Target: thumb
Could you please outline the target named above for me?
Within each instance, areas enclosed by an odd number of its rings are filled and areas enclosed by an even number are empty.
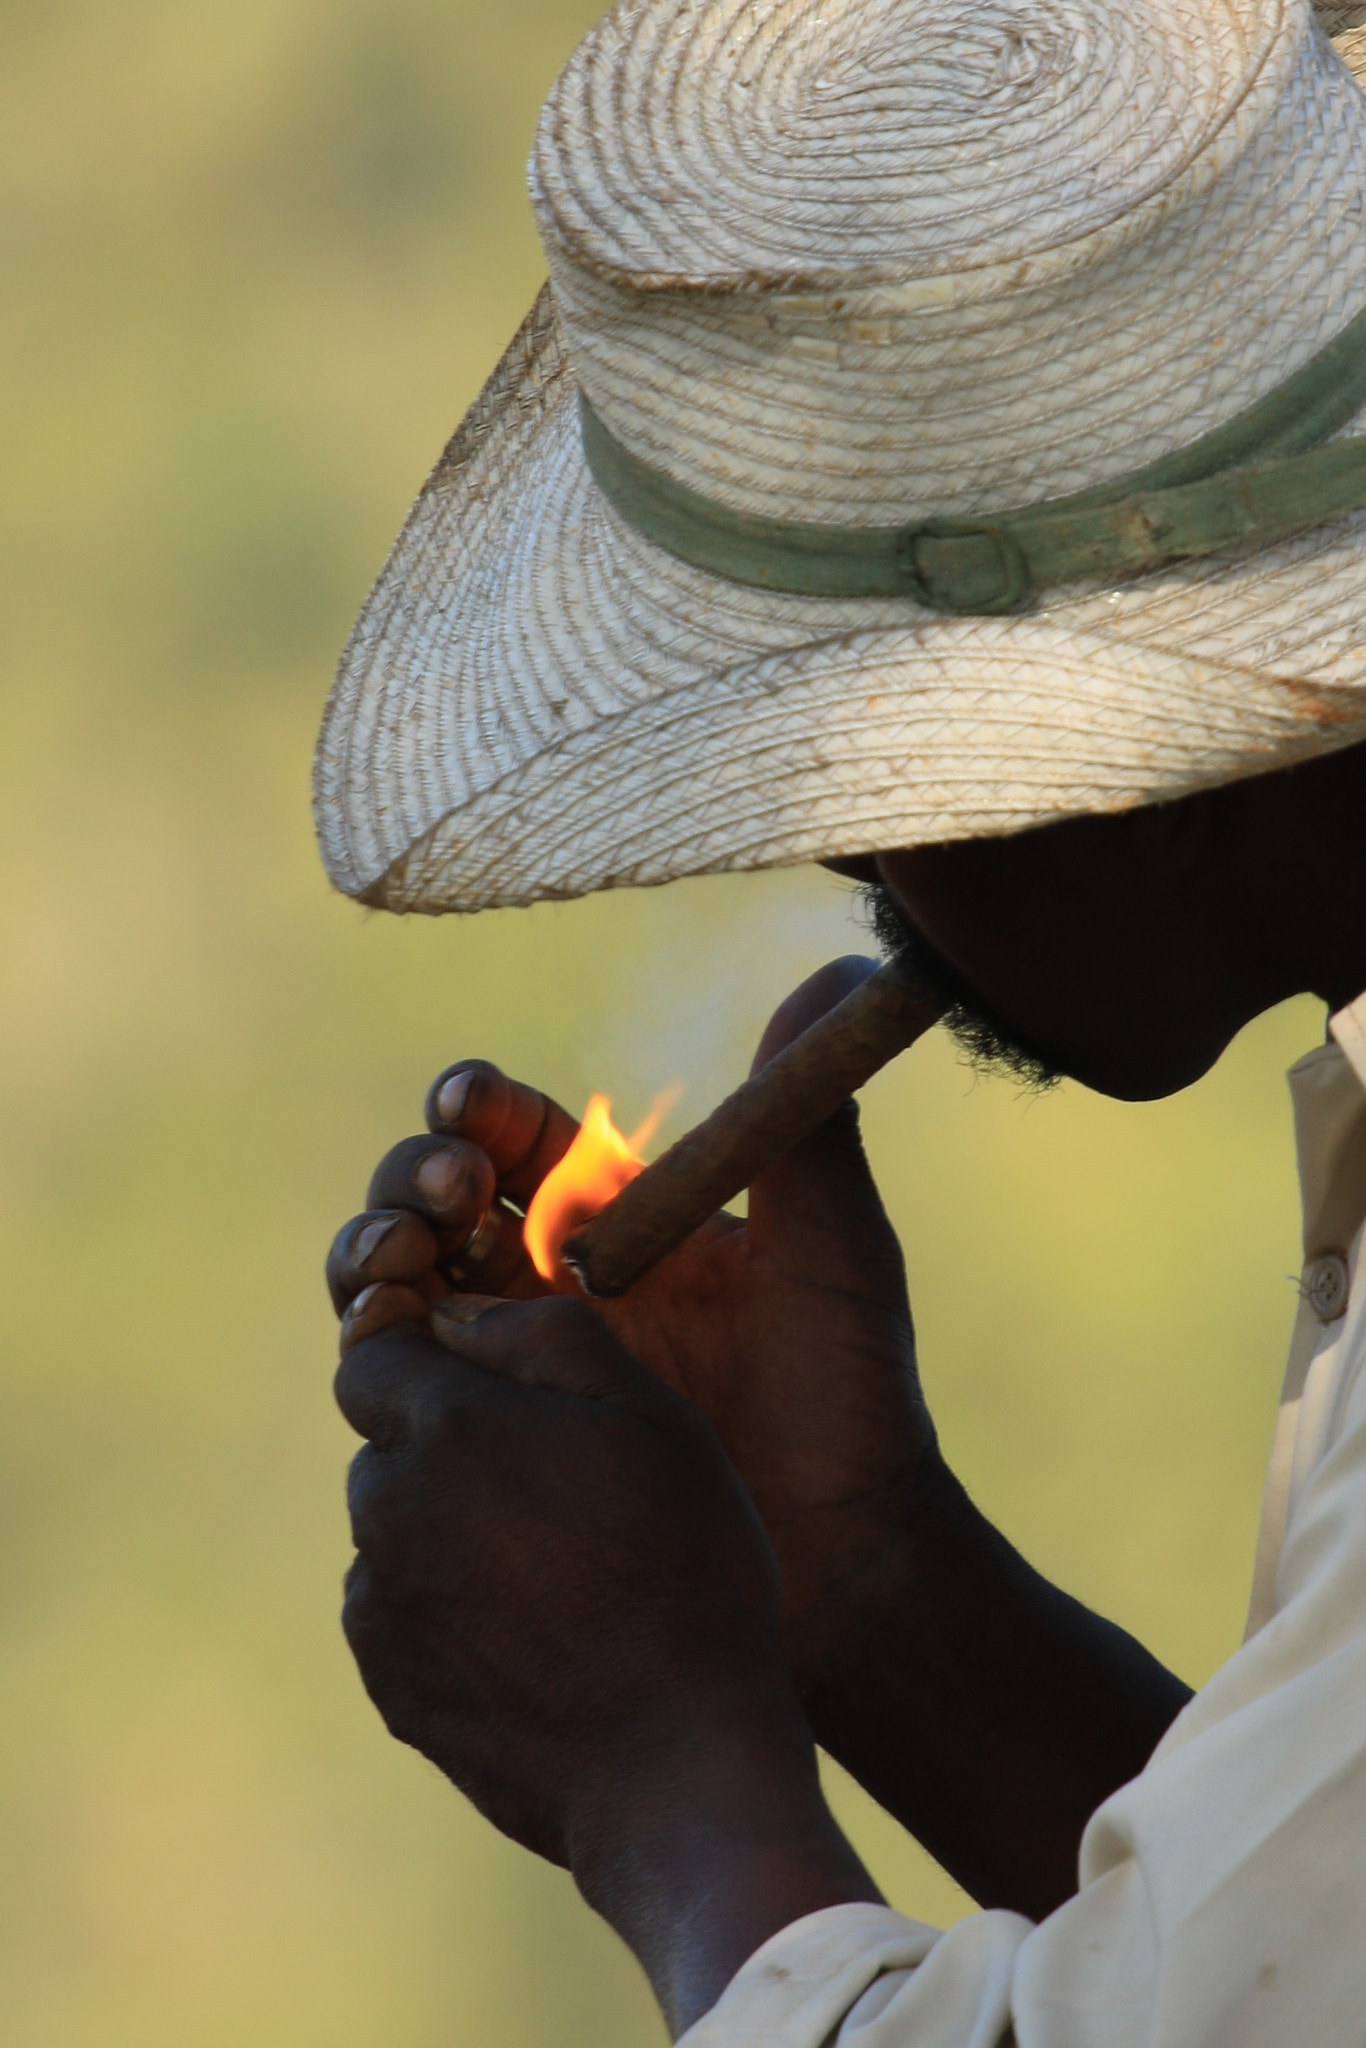
[[[751,1074],[765,1066],[794,1039],[859,986],[875,971],[879,963],[874,959],[860,955],[847,955],[830,962],[812,974],[781,1003],[766,1026],[751,1064]]]
[[[431,1311],[431,1328],[445,1348],[469,1364],[497,1378],[526,1387],[597,1399],[637,1390],[642,1383],[655,1384],[587,1303],[565,1296],[551,1296],[525,1302],[495,1302],[483,1307],[471,1297],[454,1297],[436,1304]]]
[[[866,1278],[876,1275],[900,1292],[905,1285],[900,1251],[869,1168],[861,1140],[857,1107],[850,1099],[802,1142],[767,1168],[750,1187],[748,1229],[755,1249],[797,1262],[813,1281],[837,1276],[847,1284],[853,1269]],[[761,1038],[751,1070],[761,1067],[874,972],[878,961],[852,954],[828,963],[803,982],[776,1010]]]

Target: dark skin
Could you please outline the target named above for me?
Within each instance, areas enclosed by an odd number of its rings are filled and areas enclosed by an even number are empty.
[[[548,1292],[527,1263],[511,1208],[477,1263],[465,1248],[492,1200],[523,1206],[575,1129],[556,1104],[480,1062],[460,1062],[433,1085],[426,1136],[406,1140],[380,1162],[365,1211],[339,1232],[328,1266],[345,1346],[337,1396],[366,1443],[351,1474],[356,1544],[344,1620],[365,1681],[392,1731],[430,1756],[507,1834],[563,1864],[640,1957],[676,2032],[698,2018],[758,1944],[807,1911],[878,1896],[820,1799],[813,1742],[826,1746],[983,1902],[1043,1916],[1074,1890],[1078,1839],[1095,1805],[1138,1771],[1189,1693],[1138,1644],[1043,1580],[993,1529],[946,1468],[921,1394],[900,1253],[863,1159],[852,1105],[754,1185],[748,1223],[720,1216],[620,1302],[590,1305]],[[1248,1019],[1305,989],[1336,1008],[1366,985],[1366,749],[1120,817],[1078,819],[1009,839],[885,853],[854,870],[885,885],[899,910],[1007,1030],[1088,1085],[1125,1100],[1164,1095],[1199,1078]],[[817,974],[779,1010],[756,1057],[763,1060],[871,964],[845,960]]]

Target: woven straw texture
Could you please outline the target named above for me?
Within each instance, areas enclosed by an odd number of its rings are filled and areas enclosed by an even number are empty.
[[[1100,483],[1181,446],[1253,402],[1306,361],[1366,304],[1366,99],[1307,7],[1268,0],[1150,0],[1121,11],[1095,0],[650,0],[609,13],[570,61],[542,112],[529,175],[551,280],[429,481],[349,641],[319,740],[314,800],[324,860],[339,887],[389,908],[441,912],[1018,829],[1076,812],[1124,807],[1252,773],[1366,737],[1366,515],[1112,588],[1069,588],[1023,618],[945,619],[904,601],[812,599],[753,590],[688,567],[634,533],[603,501],[584,468],[574,394],[579,383],[618,440],[680,481],[746,513],[858,525],[1005,509]],[[1366,56],[1362,7],[1337,5],[1324,19],[1348,61]]]

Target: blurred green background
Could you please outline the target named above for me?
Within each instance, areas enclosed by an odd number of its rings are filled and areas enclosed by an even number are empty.
[[[328,1403],[332,1334],[318,1272],[332,1228],[359,1203],[372,1158],[416,1122],[429,1075],[460,1053],[490,1053],[580,1104],[591,1085],[612,1089],[627,1120],[678,1073],[688,1118],[735,1079],[769,1004],[819,960],[861,943],[843,886],[815,873],[737,878],[465,922],[399,923],[330,898],[314,857],[306,800],[311,739],[337,647],[416,487],[540,281],[521,171],[539,99],[592,16],[586,0],[233,0],[5,0],[0,9],[0,182],[4,633],[0,1211],[8,1236],[0,1486],[0,2023],[9,2048],[444,2048],[460,2042],[605,2048],[663,2038],[636,1969],[561,1877],[498,1840],[424,1764],[386,1738],[353,1677],[336,1625],[348,1435]],[[1202,1086],[1170,1104],[1126,1110],[1071,1091],[1028,1103],[931,1042],[868,1092],[870,1145],[908,1248],[929,1388],[950,1453],[973,1489],[1035,1560],[1200,1680],[1236,1643],[1297,1249],[1289,1118],[1279,1071],[1321,1028],[1308,1005],[1265,1018]],[[895,1828],[839,1783],[836,1802],[895,1902],[932,1919],[967,1905]]]

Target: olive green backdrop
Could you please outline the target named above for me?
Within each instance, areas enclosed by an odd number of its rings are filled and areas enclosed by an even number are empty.
[[[424,1763],[389,1742],[358,1688],[335,1627],[348,1435],[328,1404],[331,1332],[318,1278],[326,1238],[360,1199],[373,1156],[414,1124],[430,1073],[460,1053],[490,1053],[580,1103],[603,1084],[630,1119],[675,1075],[688,1085],[674,1127],[734,1081],[769,1004],[821,958],[861,943],[843,887],[812,872],[714,881],[469,922],[399,924],[331,898],[314,860],[306,799],[312,734],[337,646],[415,488],[540,281],[521,172],[538,101],[592,13],[578,0],[5,0],[0,9],[0,381],[4,685],[0,753],[0,1210],[6,1241],[0,1429],[0,2011],[9,2048],[620,2047],[661,2037],[636,1969],[561,1877],[498,1840]],[[1204,1085],[1168,1105],[1128,1110],[1070,1091],[1028,1103],[929,1044],[868,1092],[870,1146],[907,1245],[930,1393],[958,1469],[1031,1556],[1198,1680],[1236,1643],[1297,1244],[1283,1067],[1321,1028],[1307,1004],[1263,1020]],[[894,1901],[930,1918],[967,1906],[893,1826],[838,1784],[835,1799]]]

